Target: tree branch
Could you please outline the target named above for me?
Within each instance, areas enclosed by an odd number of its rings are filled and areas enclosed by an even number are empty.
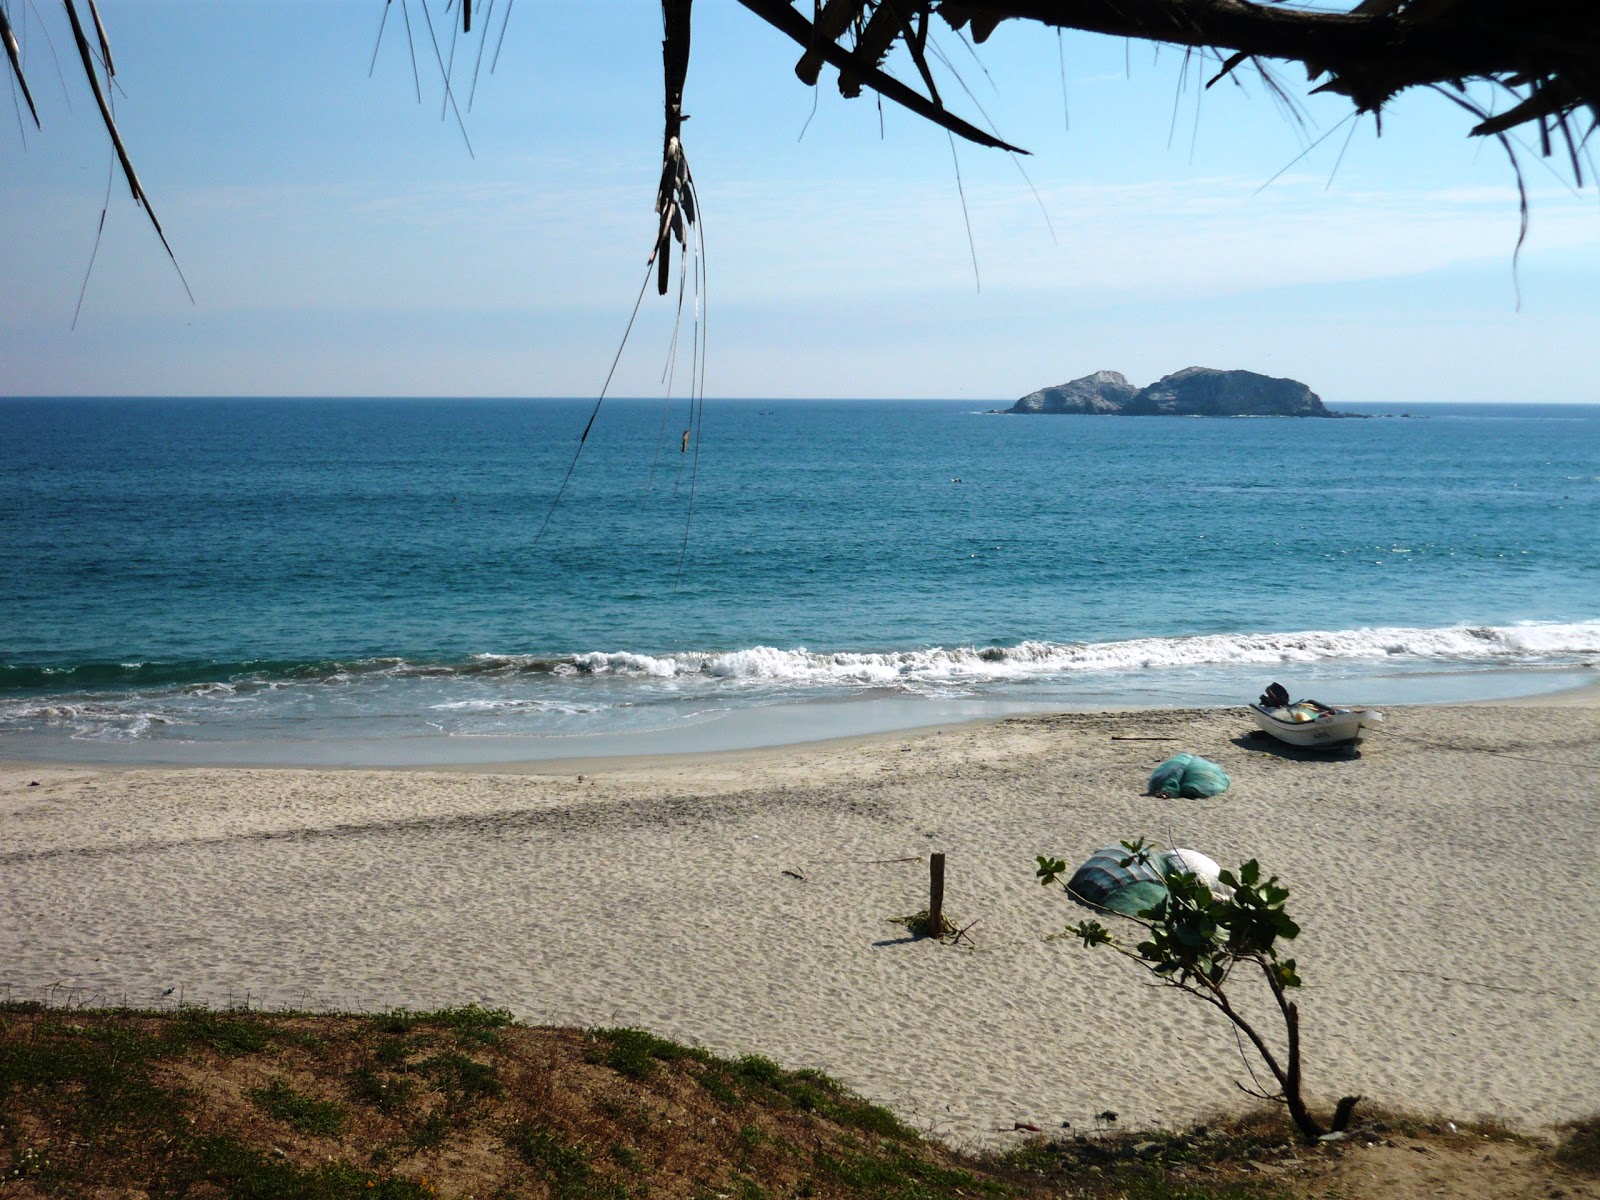
[[[1043,26],[1212,50],[1228,62],[1220,76],[1245,59],[1260,58],[1302,63],[1317,89],[1347,96],[1359,112],[1378,111],[1398,92],[1418,86],[1446,87],[1463,94],[1472,80],[1492,81],[1518,91],[1515,106],[1470,130],[1473,135],[1490,135],[1527,123],[1563,124],[1581,109],[1589,108],[1600,122],[1600,6],[1589,0],[1364,0],[1345,11],[1320,11],[1252,0],[851,0],[850,11],[870,19],[886,8],[904,25],[937,12],[953,29],[967,28],[982,43],[1002,20],[1024,20]],[[841,44],[850,27],[816,29],[788,0],[739,0],[745,7],[801,45],[812,82],[815,65],[825,60],[935,123],[981,144],[995,144],[942,107],[874,69],[881,46],[858,39],[854,51]]]
[[[1029,152],[982,131],[878,68],[875,62],[866,62],[832,41],[813,41],[811,24],[785,0],[738,0],[743,6],[803,47],[816,53],[836,68],[853,73],[881,95],[951,132],[977,144],[1023,154]]]
[[[985,26],[1002,19],[1023,19],[1054,27],[1221,50],[1304,63],[1311,77],[1334,76],[1324,88],[1350,96],[1362,111],[1377,108],[1399,90],[1424,84],[1503,76],[1540,77],[1567,65],[1589,75],[1600,57],[1600,24],[1591,5],[1577,5],[1568,0],[1483,0],[1473,3],[1358,5],[1350,13],[1315,11],[1236,0],[955,0],[939,10],[954,25],[980,18]],[[1583,101],[1573,94],[1547,101],[1570,108]]]

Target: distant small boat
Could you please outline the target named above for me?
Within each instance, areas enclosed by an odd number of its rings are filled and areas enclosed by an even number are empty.
[[[1365,730],[1383,722],[1383,713],[1372,709],[1357,709],[1329,706],[1313,700],[1289,701],[1288,693],[1278,684],[1272,684],[1258,702],[1249,706],[1259,728],[1288,745],[1315,748],[1341,745],[1356,742]]]

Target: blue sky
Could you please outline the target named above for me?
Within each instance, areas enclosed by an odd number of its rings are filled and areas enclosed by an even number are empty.
[[[1306,129],[1285,118],[1254,79],[1201,92],[1176,51],[1005,25],[973,58],[947,30],[941,43],[976,99],[947,84],[951,105],[1034,152],[1022,161],[959,143],[960,192],[946,135],[887,104],[839,99],[829,70],[815,93],[792,76],[798,49],[729,0],[698,0],[684,140],[705,209],[708,395],[767,397],[930,396],[1000,401],[1101,368],[1120,369],[1139,384],[1192,363],[1302,378],[1329,401],[1600,401],[1600,216],[1593,187],[1579,196],[1529,154],[1533,225],[1513,287],[1518,201],[1501,150],[1465,138],[1468,117],[1438,95],[1403,96],[1386,115],[1381,139],[1334,98],[1308,99]],[[660,146],[660,19],[654,0],[526,0],[514,8],[496,73],[482,75],[467,123],[473,155],[443,105],[418,0],[409,0],[423,75],[418,105],[397,0],[372,78],[367,77],[382,0],[102,0],[119,72],[118,116],[135,161],[196,297],[193,306],[120,180],[77,328],[71,320],[105,194],[110,151],[82,82],[59,81],[35,9],[11,0],[45,128],[0,119],[0,217],[9,233],[0,271],[0,394],[593,395],[601,386],[645,271]],[[659,396],[676,307],[649,292],[612,393]],[[57,54],[71,52],[65,28],[49,25]]]

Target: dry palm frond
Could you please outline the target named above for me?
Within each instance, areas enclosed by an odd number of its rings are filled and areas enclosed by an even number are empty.
[[[681,583],[693,513],[700,441],[698,434],[704,411],[705,331],[705,253],[701,207],[682,141],[683,93],[689,61],[691,0],[663,0],[664,133],[661,170],[655,206],[657,229],[642,282],[620,342],[566,472],[534,540],[541,540],[561,503],[614,378],[653,275],[660,295],[671,291],[673,246],[678,246],[678,308],[663,374],[670,398],[687,300],[692,296],[688,427],[680,433],[680,457],[689,459],[688,504],[678,570]],[[651,465],[651,487],[657,466]],[[662,427],[665,436],[666,411]]]
[[[664,135],[662,168],[656,201],[658,224],[656,239],[649,261],[655,268],[658,294],[665,295],[669,289],[671,249],[675,242],[679,248],[678,308],[666,372],[669,389],[676,358],[686,296],[692,294],[691,363],[689,393],[689,426],[682,433],[679,456],[687,456],[693,443],[684,531],[677,570],[680,583],[685,565],[696,490],[700,441],[698,431],[704,412],[705,267],[703,229],[699,200],[682,142],[683,94],[689,61],[692,0],[663,0]]]
[[[854,49],[816,33],[816,27],[787,0],[739,0],[744,7],[791,38],[807,50],[795,71],[805,79],[813,56],[853,75],[881,96],[976,144],[1022,153],[1026,152],[989,134],[947,110],[935,93],[925,96],[880,68],[881,56],[858,55]],[[912,15],[924,21],[934,7],[930,0],[904,0],[904,11],[908,20],[901,23],[900,33],[903,38]],[[857,18],[869,8],[876,10],[880,5],[864,1],[850,5]],[[912,52],[921,69],[925,69],[920,46],[913,45]]]
[[[20,46],[3,7],[0,7],[0,41],[3,41],[14,79],[19,85],[33,119],[36,127],[41,127],[39,115],[21,65]]]
[[[95,0],[87,0],[101,53],[101,60],[106,74],[108,78],[116,74],[115,67],[108,38]]]
[[[895,0],[885,0],[872,11],[871,15],[860,28],[855,40],[853,55],[857,60],[870,63],[875,67],[880,67],[892,46],[900,37],[906,27]],[[853,67],[840,70],[838,84],[841,95],[847,98],[858,97],[862,89],[863,80],[858,69]]]
[[[657,265],[658,293],[665,296],[669,288],[671,247],[674,241],[686,249],[688,229],[695,224],[697,208],[692,180],[682,145],[683,95],[690,55],[690,23],[692,0],[662,0],[663,36],[664,115],[663,160],[655,207],[659,223],[651,261]]]
[[[796,72],[813,84],[822,61],[839,67],[844,93],[856,95],[863,84],[962,137],[994,144],[945,108],[932,90],[924,97],[877,69],[898,36],[921,65],[920,48],[907,33],[935,15],[981,44],[1003,19],[1174,45],[1211,52],[1224,64],[1210,82],[1224,78],[1241,63],[1266,59],[1300,63],[1317,90],[1349,97],[1358,113],[1378,113],[1400,91],[1426,86],[1468,99],[1472,86],[1486,83],[1514,94],[1510,108],[1480,118],[1469,134],[1494,137],[1520,127],[1537,130],[1542,154],[1562,144],[1580,182],[1579,150],[1600,121],[1600,5],[1591,0],[1362,0],[1342,11],[1239,0],[831,0],[817,8],[815,0],[740,0],[743,6],[805,48]],[[813,21],[799,10],[813,8]]]
[[[174,266],[192,302],[193,297],[172,249],[136,173],[119,131],[109,102],[95,69],[94,56],[73,0],[62,0],[67,15],[84,74],[99,109],[102,120],[135,203],[142,207]],[[111,56],[97,12],[94,17],[103,52],[103,59],[108,78],[111,73]]]
[[[462,0],[457,13],[449,22],[450,39],[448,48],[442,46],[429,0],[418,0],[424,27],[427,31],[443,89],[441,116],[454,114],[468,152],[472,153],[465,122],[457,98],[457,55],[461,37],[477,38],[476,49],[468,41],[461,56],[462,62],[471,59],[472,67],[466,110],[471,110],[490,43],[494,43],[494,53],[490,56],[489,73],[494,74],[510,19],[512,3],[508,0],[501,12],[498,27],[494,20],[494,0],[475,8],[468,0]],[[400,5],[417,101],[422,99],[421,76],[417,63],[409,0],[401,0]],[[369,76],[375,68],[393,0],[383,0],[383,7],[369,70]],[[445,0],[443,11],[447,16],[455,5],[453,0]],[[474,24],[474,11],[479,17]]]
[[[816,85],[825,57],[824,46],[838,41],[860,18],[865,5],[865,0],[820,0],[812,27],[811,42],[795,67],[796,75],[808,85]]]

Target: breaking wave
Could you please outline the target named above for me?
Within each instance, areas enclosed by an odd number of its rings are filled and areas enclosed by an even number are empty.
[[[881,651],[818,651],[758,646],[729,651],[595,651],[563,656],[482,653],[456,661],[379,657],[352,660],[91,662],[69,665],[0,664],[0,693],[67,693],[156,689],[183,691],[192,696],[228,697],[290,684],[350,684],[368,680],[604,676],[645,680],[700,677],[712,680],[891,686],[910,680],[1017,679],[1080,672],[1134,672],[1151,669],[1232,664],[1308,664],[1325,661],[1410,659],[1462,663],[1573,664],[1600,656],[1600,620],[1580,623],[1450,627],[1436,629],[1379,627],[1350,630],[1218,634],[1092,642],[1025,641],[1013,646],[930,647]]]
[[[1321,661],[1406,659],[1448,662],[1569,663],[1600,655],[1600,622],[1499,627],[1467,626],[1442,629],[1373,628],[1344,631],[1206,635],[1083,643],[1026,641],[1012,647],[938,647],[886,652],[817,652],[760,646],[726,653],[687,652],[674,654],[594,653],[574,656],[569,669],[587,673],[663,678],[690,675],[729,679],[892,686],[908,680],[1019,679],[1080,672],[1131,672],[1163,668],[1243,664],[1307,664]]]

